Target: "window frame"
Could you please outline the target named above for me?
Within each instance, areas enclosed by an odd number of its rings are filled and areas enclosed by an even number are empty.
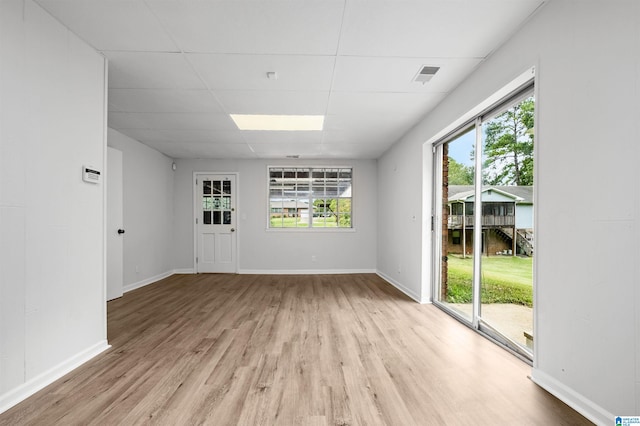
[[[306,164],[297,164],[293,165],[287,164],[268,164],[266,168],[266,232],[300,232],[305,233],[340,232],[356,232],[355,224],[354,199],[356,167],[350,164],[327,165],[325,164],[312,165]],[[310,187],[309,196],[307,199],[311,205],[313,199],[312,195],[311,182],[313,171],[320,169],[336,169],[340,170],[347,169],[351,170],[351,220],[351,227],[314,227],[312,224],[313,218],[307,227],[303,227],[298,226],[294,227],[271,227],[271,175],[272,169],[292,169],[296,170],[303,169],[308,169],[309,173]],[[334,198],[340,199],[338,196]]]

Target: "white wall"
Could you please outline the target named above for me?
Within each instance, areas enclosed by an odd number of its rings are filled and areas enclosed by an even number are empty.
[[[205,171],[234,172],[239,173],[238,220],[239,272],[342,272],[375,271],[376,241],[376,161],[367,160],[331,162],[327,161],[243,160],[178,160],[175,183],[175,197],[174,256],[176,269],[193,270],[193,173]],[[317,165],[328,166],[341,165],[354,166],[353,222],[356,232],[297,232],[267,231],[267,165]],[[313,255],[317,256],[315,262],[310,259]]]
[[[531,66],[537,67],[536,247],[535,328],[536,352],[533,379],[598,423],[609,424],[613,415],[640,414],[640,325],[639,246],[640,194],[637,189],[638,178],[640,97],[640,2],[619,0],[579,1],[555,0],[550,2],[517,34],[496,52],[467,80],[379,161],[380,194],[409,180],[425,182],[424,208],[430,213],[431,164],[428,160],[423,174],[420,162],[424,142]],[[412,221],[404,220],[395,232],[385,229],[395,210],[387,206],[400,202],[399,210],[413,212],[417,207],[414,199],[422,196],[421,187],[411,187],[405,196],[396,195],[389,204],[380,202],[378,268],[393,275],[395,263],[407,246],[418,248],[420,235]],[[426,266],[420,271],[413,269],[399,280],[405,286],[420,292],[420,274],[429,278],[430,272]],[[424,158],[431,159],[427,146]]]
[[[169,275],[173,272],[173,244],[174,172],[171,167],[173,160],[157,151],[109,127],[107,145],[123,151],[123,226],[125,230],[124,239],[124,290],[127,291],[152,282]]]
[[[0,2],[0,412],[52,381],[70,369],[106,348],[106,324],[104,268],[104,184],[85,184],[81,179],[82,164],[104,169],[104,80],[104,59],[30,1],[4,0]]]
[[[416,300],[426,302],[429,297],[422,289],[422,257],[429,254],[422,250],[421,232],[423,228],[422,203],[423,176],[422,169],[422,154],[420,145],[401,142],[388,151],[378,162],[378,202],[377,206],[378,216],[378,232],[377,273]]]

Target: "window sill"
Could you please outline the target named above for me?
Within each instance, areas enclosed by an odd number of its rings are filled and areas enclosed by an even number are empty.
[[[287,233],[355,233],[357,229],[353,228],[266,228],[266,232],[271,233],[271,232],[280,233],[278,232]]]

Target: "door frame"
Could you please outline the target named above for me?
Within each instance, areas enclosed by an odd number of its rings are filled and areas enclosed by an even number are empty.
[[[432,222],[431,233],[431,277],[430,290],[432,303],[466,325],[497,343],[527,363],[536,365],[538,346],[534,346],[533,351],[525,350],[518,344],[512,344],[511,339],[505,336],[482,319],[480,294],[481,290],[481,261],[484,245],[484,236],[482,230],[482,184],[480,179],[474,179],[474,246],[472,290],[473,297],[471,319],[467,318],[437,299],[437,293],[442,275],[442,217],[441,211],[442,159],[442,146],[454,140],[458,136],[465,132],[465,128],[475,128],[475,171],[478,176],[482,169],[482,127],[485,119],[529,92],[538,100],[538,87],[534,66],[503,88],[435,136],[423,144],[425,155],[429,150],[432,154],[424,156],[425,165],[431,167],[431,218]],[[537,262],[533,263],[533,330],[534,340],[537,340],[537,272]],[[538,166],[538,156],[539,142],[534,144],[534,196],[537,200]],[[534,203],[534,240],[538,235],[537,218],[538,204]],[[534,134],[537,130],[539,110],[537,104],[534,113]]]
[[[112,147],[108,146],[106,151],[106,201],[105,228],[106,248],[105,252],[106,262],[105,272],[106,276],[105,285],[106,290],[105,297],[106,301],[113,300],[123,296],[124,290],[124,235],[120,234],[114,235],[117,229],[124,229],[124,184],[123,175],[124,155],[123,151]],[[114,183],[118,183],[119,189],[118,200],[119,208],[117,222],[119,223],[114,223],[112,215],[113,211],[111,206],[113,191],[112,193]],[[112,253],[114,246],[114,242],[117,242],[119,249],[119,258],[116,265],[118,270],[119,278],[116,283],[115,294],[112,293],[114,289],[113,262]],[[114,166],[113,161],[118,161],[118,170],[113,170],[110,166]],[[113,182],[115,177],[118,182]],[[112,239],[115,236],[117,240]]]
[[[237,172],[209,171],[194,171],[192,181],[192,227],[193,249],[193,273],[198,274],[198,266],[196,260],[198,256],[198,229],[196,222],[199,217],[198,207],[200,203],[197,185],[197,180],[200,176],[211,175],[233,175],[235,178],[235,203],[236,209],[235,213],[236,227],[235,236],[236,240],[235,245],[235,269],[234,273],[239,273],[239,264],[240,260],[239,256],[240,250],[240,244],[238,236],[239,230],[239,199],[240,192],[239,173]]]

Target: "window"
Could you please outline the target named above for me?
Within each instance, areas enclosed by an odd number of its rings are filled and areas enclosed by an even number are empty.
[[[452,203],[451,206],[451,215],[455,215],[459,216],[463,215],[463,213],[464,207],[462,203]]]
[[[352,228],[352,168],[269,167],[269,228]]]

